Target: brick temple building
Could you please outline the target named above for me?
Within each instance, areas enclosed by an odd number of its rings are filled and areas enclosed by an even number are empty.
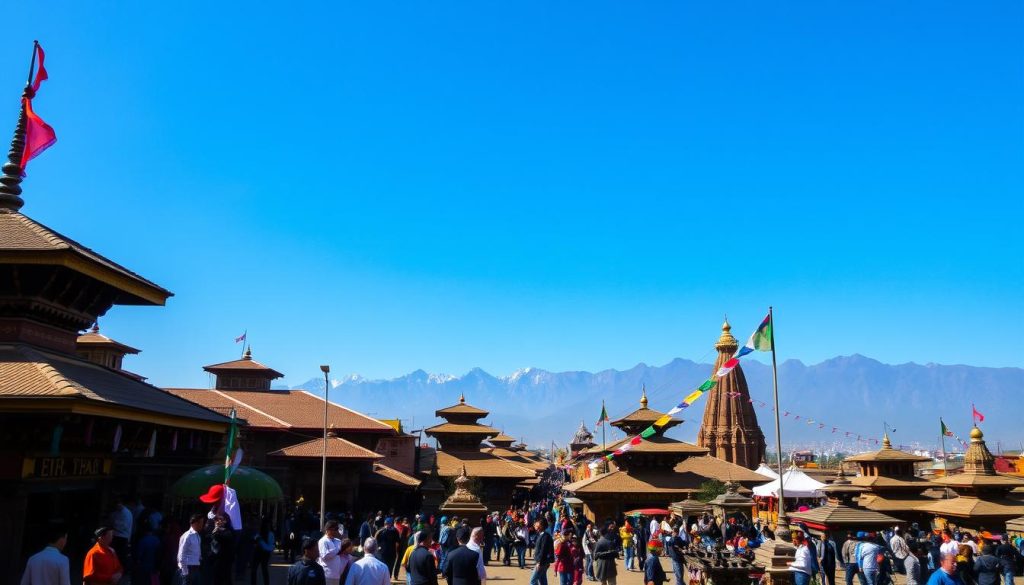
[[[750,400],[749,389],[741,366],[737,365],[731,372],[719,379],[714,389],[709,392],[702,422],[697,439],[697,445],[708,449],[711,456],[751,469],[756,469],[764,459],[766,448],[764,435],[758,423],[756,414]],[[738,343],[731,333],[731,325],[726,321],[722,326],[721,336],[715,345],[718,355],[712,372],[717,372],[720,367],[735,354],[738,348]]]

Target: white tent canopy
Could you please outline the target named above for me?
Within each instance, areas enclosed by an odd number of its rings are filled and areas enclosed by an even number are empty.
[[[826,485],[811,478],[797,468],[792,467],[784,473],[782,484],[786,498],[806,498],[821,497],[825,495],[820,490]],[[755,496],[778,498],[780,482],[777,477],[774,481],[754,487],[753,492]]]
[[[767,464],[762,463],[754,472],[774,479],[778,479],[779,475],[776,471],[766,465]]]

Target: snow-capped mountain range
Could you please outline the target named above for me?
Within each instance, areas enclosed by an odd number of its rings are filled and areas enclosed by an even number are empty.
[[[784,450],[795,446],[860,450],[878,447],[856,443],[855,435],[879,439],[885,423],[894,428],[893,443],[931,448],[939,442],[939,416],[961,437],[968,438],[972,402],[987,417],[983,425],[990,448],[1020,449],[1024,434],[1020,430],[1017,403],[1024,389],[1024,368],[992,368],[961,365],[913,364],[888,365],[860,355],[833,358],[811,366],[792,359],[779,365],[780,410],[790,413],[782,418]],[[400,418],[408,431],[440,423],[433,411],[455,403],[463,393],[470,404],[491,411],[485,422],[533,445],[566,444],[582,420],[592,432],[604,399],[612,420],[639,407],[641,387],[646,385],[650,408],[667,411],[711,374],[712,365],[677,358],[662,366],[637,365],[627,370],[553,372],[527,367],[505,376],[495,376],[477,367],[460,376],[419,370],[394,379],[370,380],[356,374],[332,381],[331,400],[379,418]],[[770,365],[747,359],[743,365],[759,420],[771,447],[774,430]],[[707,398],[680,414],[687,421],[669,433],[682,440],[694,441]],[[323,394],[323,379],[313,379],[295,387]],[[607,441],[623,437],[615,428],[607,428]]]

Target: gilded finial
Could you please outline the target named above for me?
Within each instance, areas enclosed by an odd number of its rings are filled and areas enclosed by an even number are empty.
[[[644,383],[642,386],[642,396],[640,402],[642,408],[648,408],[648,399],[646,393],[646,387]]]
[[[738,343],[734,336],[731,333],[731,326],[726,316],[721,328],[722,332],[718,341],[715,345],[716,350],[732,353],[738,348]]]
[[[463,393],[460,394],[459,403],[461,404],[465,404],[466,400],[463,391]]]
[[[882,440],[883,449],[892,449],[892,445],[889,437],[886,431],[883,436],[883,442]]]
[[[973,442],[981,442],[983,435],[982,431],[975,425],[970,432],[970,437]]]
[[[243,357],[244,360],[251,360],[252,358],[251,345],[248,345]]]

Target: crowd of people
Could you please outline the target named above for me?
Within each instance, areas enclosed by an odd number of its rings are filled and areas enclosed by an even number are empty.
[[[823,585],[835,585],[837,567],[845,572],[845,585],[892,585],[896,574],[901,574],[906,585],[1013,585],[1015,577],[1024,569],[1024,540],[1003,534],[994,535],[984,530],[973,533],[946,528],[937,534],[919,529],[916,524],[905,530],[899,527],[880,532],[850,532],[838,536],[825,531],[819,539],[802,530],[793,531],[793,543],[797,547],[795,559],[790,567],[795,585],[808,585],[817,577]],[[835,538],[842,536],[840,545]]]
[[[594,523],[577,513],[556,493],[551,497],[477,517],[413,514],[405,516],[380,511],[357,518],[350,514],[328,514],[321,532],[318,518],[300,509],[288,515],[279,533],[268,519],[247,519],[247,531],[235,530],[228,515],[221,513],[193,514],[186,530],[159,512],[121,500],[94,534],[95,542],[85,555],[80,570],[82,585],[232,585],[247,578],[250,585],[271,585],[270,563],[277,551],[289,565],[287,585],[386,585],[395,579],[410,585],[437,585],[439,578],[451,585],[479,585],[488,579],[488,566],[494,563],[527,571],[530,585],[548,585],[549,572],[560,585],[582,585],[583,581],[615,585],[619,570],[643,572],[644,585],[684,584],[684,555],[692,549],[723,550],[752,559],[756,549],[776,537],[768,527],[739,514],[720,519],[706,513],[684,518],[676,516],[621,516]],[[791,532],[796,554],[790,568],[795,585],[836,585],[837,569],[844,572],[845,585],[892,585],[898,573],[906,585],[1012,585],[1024,566],[1024,540],[982,531],[975,533],[946,530],[936,534],[913,525],[881,532],[815,533],[799,525]],[[28,559],[21,585],[67,585],[78,576],[63,553],[69,535],[64,528],[54,527],[43,550]],[[662,555],[671,563],[670,575],[662,567]]]

